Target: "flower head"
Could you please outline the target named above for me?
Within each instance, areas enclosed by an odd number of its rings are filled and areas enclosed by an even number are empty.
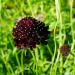
[[[44,26],[46,25],[42,22],[38,21],[34,18],[30,17],[25,17],[21,19],[16,23],[16,25],[13,29],[13,33],[15,44],[18,48],[35,48],[36,46],[36,44],[41,44],[39,43],[46,44],[47,44],[48,40],[47,41],[49,32],[48,30],[48,26]]]
[[[70,52],[70,46],[66,44],[65,44],[60,47],[60,51],[63,56],[67,56]]]

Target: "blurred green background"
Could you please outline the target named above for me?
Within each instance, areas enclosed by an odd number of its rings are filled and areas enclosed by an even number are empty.
[[[75,0],[1,0],[0,3],[0,75],[75,75]],[[31,16],[39,20],[44,22],[48,27],[49,25],[49,31],[51,31],[51,34],[49,35],[48,44],[44,46],[42,45],[38,45],[35,49],[31,50],[21,50],[16,48],[14,44],[12,33],[13,27],[14,27],[16,22],[19,18],[20,17],[25,17],[27,16]],[[73,54],[69,54],[67,57],[63,57],[61,54],[59,49],[61,45],[65,44],[63,43],[69,44],[71,47],[71,53]]]

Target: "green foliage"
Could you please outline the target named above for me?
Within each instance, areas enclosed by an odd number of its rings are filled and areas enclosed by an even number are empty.
[[[1,9],[0,14],[1,14],[0,17],[0,75],[75,75],[75,1],[73,0],[38,0],[1,0],[0,5],[1,6],[0,9]],[[49,40],[47,45],[44,46],[42,45],[37,46],[36,48],[32,50],[28,49],[26,50],[22,49],[17,49],[14,44],[12,33],[12,30],[15,25],[15,23],[19,17],[23,17],[24,16],[31,16],[40,20],[46,23],[47,26],[49,26],[49,31],[51,32],[49,36]],[[64,44],[64,43],[69,44],[71,47],[71,51],[73,55],[69,54],[67,57],[63,57],[60,53],[60,49],[59,51],[60,46]]]

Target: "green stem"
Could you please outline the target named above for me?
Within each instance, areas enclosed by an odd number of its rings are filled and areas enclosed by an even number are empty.
[[[36,75],[38,75],[38,64],[37,66],[39,58],[38,53],[38,46],[35,51],[35,55],[36,59],[35,58],[36,62],[35,61],[36,65]]]
[[[48,50],[51,56],[53,56],[53,54],[48,44],[47,46]]]
[[[70,7],[70,23],[72,36],[73,42],[74,42],[74,34],[72,33],[74,33],[72,21],[72,12],[73,0],[71,0]],[[71,51],[74,47],[74,43],[73,43],[71,47]]]
[[[17,62],[17,63],[20,68],[20,63],[18,57],[18,53],[15,54],[15,55]]]
[[[24,75],[23,70],[24,72],[24,68],[23,65],[24,67],[23,62],[23,51],[22,49],[21,58],[21,63],[22,73],[21,71],[22,75]]]

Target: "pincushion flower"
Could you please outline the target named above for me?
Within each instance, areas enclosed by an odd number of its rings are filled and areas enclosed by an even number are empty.
[[[67,56],[70,52],[70,46],[67,44],[65,44],[60,47],[60,51],[63,56]]]
[[[22,18],[16,22],[16,25],[13,29],[13,34],[15,45],[19,48],[35,48],[37,44],[43,43],[41,44],[47,44],[48,40],[48,36],[49,32],[48,30],[48,26],[44,26],[46,25],[44,23],[39,21],[34,18],[30,17],[24,17]]]

